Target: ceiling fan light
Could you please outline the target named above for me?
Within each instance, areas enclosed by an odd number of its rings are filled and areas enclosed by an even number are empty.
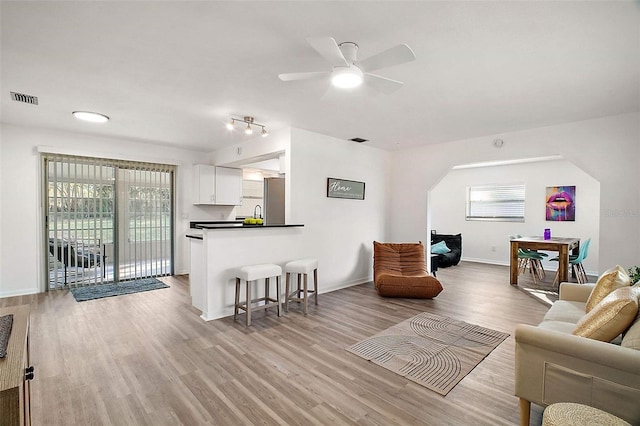
[[[353,65],[349,67],[335,67],[331,77],[331,82],[335,87],[348,89],[357,87],[362,84],[363,78],[363,74],[361,70]]]
[[[81,120],[96,123],[104,123],[109,121],[109,117],[105,115],[99,113],[84,111],[75,111],[71,113],[75,117]]]

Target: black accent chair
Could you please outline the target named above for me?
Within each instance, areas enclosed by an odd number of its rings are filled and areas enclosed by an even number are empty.
[[[444,254],[438,254],[438,262],[437,264],[439,268],[454,266],[460,262],[462,250],[462,239],[461,234],[441,234],[431,233],[431,245],[444,241],[447,246],[451,251]]]

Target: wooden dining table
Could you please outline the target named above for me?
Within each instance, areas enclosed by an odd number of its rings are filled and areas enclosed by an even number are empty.
[[[579,252],[580,242],[580,238],[560,237],[554,237],[549,239],[545,239],[541,236],[531,236],[527,237],[523,237],[510,240],[510,281],[511,285],[518,285],[518,253],[519,249],[526,249],[558,252],[559,263],[559,282],[564,282],[568,280],[569,264],[569,252],[577,256]]]

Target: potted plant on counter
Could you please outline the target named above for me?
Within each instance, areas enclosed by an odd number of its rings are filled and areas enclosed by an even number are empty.
[[[640,282],[640,267],[638,266],[634,266],[628,269],[628,271],[629,275],[631,279],[631,283],[632,285],[635,283]]]

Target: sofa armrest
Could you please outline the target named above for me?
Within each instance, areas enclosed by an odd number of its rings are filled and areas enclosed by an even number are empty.
[[[592,291],[596,284],[578,284],[574,283],[562,282],[559,287],[559,299],[561,300],[574,301],[579,302],[586,303]]]
[[[636,424],[640,421],[640,407],[636,402],[640,397],[640,351],[586,338],[528,325],[517,325],[515,331],[515,394],[523,399],[543,406],[561,401],[582,403],[600,408]]]
[[[516,326],[515,335],[516,344],[525,344],[559,354],[568,356],[605,367],[615,368],[622,371],[626,371],[640,376],[640,351],[619,346],[615,344],[595,340],[529,325],[520,324]],[[640,390],[640,379],[637,384]]]

